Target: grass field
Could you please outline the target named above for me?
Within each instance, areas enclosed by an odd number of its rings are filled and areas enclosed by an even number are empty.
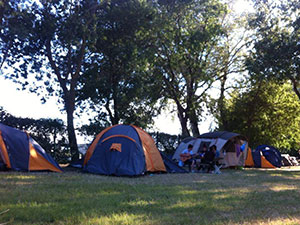
[[[300,171],[267,170],[267,171],[250,169],[245,171],[225,170],[220,175],[210,174],[166,174],[147,176],[135,178],[126,178],[102,176],[73,172],[59,173],[32,173],[0,172],[0,218],[0,223],[17,224],[123,224],[251,224],[300,224]]]

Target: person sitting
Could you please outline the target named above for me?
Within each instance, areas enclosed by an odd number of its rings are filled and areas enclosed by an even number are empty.
[[[189,169],[190,173],[191,172],[193,167],[194,167],[195,163],[195,159],[193,157],[194,155],[192,149],[193,149],[193,145],[189,144],[187,149],[183,150],[181,154],[180,153],[180,157],[179,166],[183,167],[184,165],[188,165]]]
[[[206,151],[207,153],[207,147],[205,143],[202,147],[202,149],[197,157],[199,159],[196,161],[197,165],[197,169],[198,171],[202,169],[202,167],[201,162],[202,164]]]
[[[202,168],[208,172],[209,172],[214,169],[214,167],[216,163],[215,159],[216,153],[216,146],[214,145],[210,147],[209,150],[205,153],[203,158],[201,162],[202,166]],[[203,166],[204,165],[206,166]]]
[[[200,158],[203,159],[205,154],[207,151],[207,146],[204,144],[202,148],[202,150],[199,155],[200,155]]]

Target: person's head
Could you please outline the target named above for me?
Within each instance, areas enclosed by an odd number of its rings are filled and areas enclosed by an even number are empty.
[[[216,152],[216,145],[212,145],[210,148],[210,151]]]
[[[193,149],[193,145],[189,144],[188,146],[188,150],[191,151]]]
[[[207,151],[207,147],[204,143],[202,150],[203,151]]]

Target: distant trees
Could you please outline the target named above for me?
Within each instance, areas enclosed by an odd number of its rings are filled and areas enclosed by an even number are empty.
[[[251,86],[243,91],[237,91],[232,92],[230,97],[225,102],[227,126],[228,130],[246,135],[249,138],[251,146],[255,147],[260,144],[269,144],[279,148],[292,149],[296,149],[300,140],[300,135],[299,131],[300,123],[300,103],[297,99],[297,97],[291,89],[291,85],[287,83],[283,85],[272,82],[263,81],[258,84]],[[218,124],[220,129],[223,129],[222,119],[218,117]]]

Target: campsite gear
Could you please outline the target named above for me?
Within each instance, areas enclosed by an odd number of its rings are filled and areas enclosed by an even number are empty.
[[[127,176],[143,175],[147,172],[167,172],[164,162],[160,153],[157,148],[153,139],[150,135],[138,127],[131,125],[116,125],[107,128],[98,134],[88,149],[85,158],[83,166],[84,166],[84,171],[92,173],[108,175]]]
[[[288,154],[281,154],[282,158],[282,165],[285,166],[299,166],[299,163],[296,158],[297,157],[291,156]]]
[[[276,167],[280,168],[282,164],[282,158],[280,153],[275,147],[268,145],[260,145],[254,150],[249,149],[246,161],[245,166],[249,166],[252,167],[252,166],[260,168],[276,168]]]
[[[212,132],[203,134],[196,138],[190,137],[183,140],[177,148],[173,156],[173,160],[179,160],[181,152],[186,149],[189,144],[193,144],[193,152],[197,154],[198,153],[202,152],[203,146],[211,147],[211,146],[215,145],[217,149],[216,149],[220,157],[219,164],[222,164],[222,167],[239,166],[244,166],[245,161],[247,154],[248,144],[247,139],[245,136],[235,133],[224,131],[218,131],[216,132]],[[243,147],[246,151],[241,149],[237,155],[236,144]]]
[[[46,171],[63,172],[59,166],[50,155],[48,155],[42,147],[32,138],[27,133],[11,127],[1,124],[0,125],[0,159],[7,169],[11,169],[17,171]]]

